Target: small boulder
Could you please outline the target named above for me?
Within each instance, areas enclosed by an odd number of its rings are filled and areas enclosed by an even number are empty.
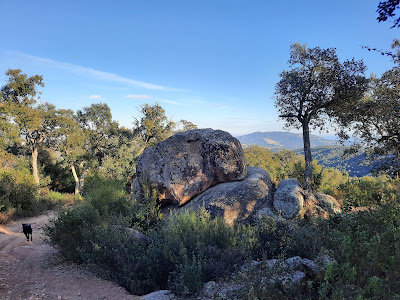
[[[176,299],[176,297],[171,291],[167,290],[159,290],[143,296],[141,297],[140,298],[140,299],[145,300],[169,300]]]
[[[319,205],[322,209],[326,210],[329,214],[334,214],[339,213],[343,210],[341,210],[339,202],[333,197],[332,196],[321,193],[316,193],[315,196],[319,203]]]
[[[202,295],[208,298],[214,298],[217,292],[218,291],[216,282],[214,281],[209,281],[203,285],[202,291]]]
[[[176,134],[175,135],[146,150],[139,159],[137,165],[136,169],[138,181],[134,184],[135,192],[143,193],[145,184],[156,190],[157,196],[162,203],[169,204],[183,205],[198,194],[219,183],[241,180],[247,177],[246,161],[243,150],[239,141],[228,133],[220,130],[206,129],[196,129]]]
[[[283,218],[287,219],[291,219],[298,215],[303,208],[305,192],[301,187],[299,183],[296,179],[285,179],[280,182],[274,196],[273,206],[277,212],[281,214]]]
[[[256,167],[248,167],[248,176],[245,180],[232,182],[222,183],[208,189],[193,199],[182,208],[187,209],[199,210],[204,204],[205,209],[210,212],[211,217],[223,216],[225,220],[228,224],[233,224],[239,222],[244,222],[248,221],[251,214],[259,210],[272,206],[272,183],[269,173],[263,169]]]

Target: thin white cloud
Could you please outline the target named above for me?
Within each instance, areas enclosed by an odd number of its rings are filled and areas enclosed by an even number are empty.
[[[116,74],[108,72],[101,71],[90,68],[77,65],[69,63],[61,62],[46,58],[39,57],[16,52],[9,51],[8,53],[24,57],[39,63],[45,64],[45,65],[56,68],[66,70],[70,72],[82,75],[86,75],[97,79],[112,82],[116,82],[129,85],[136,87],[141,88],[152,90],[171,91],[186,91],[181,89],[172,88],[151,83],[139,81],[132,79],[120,76]]]
[[[100,95],[90,95],[90,97],[88,98],[93,99],[100,99],[103,97]]]
[[[176,105],[180,105],[180,103],[172,100],[162,99],[155,99],[158,101],[165,103]]]
[[[154,97],[150,95],[134,95],[130,94],[126,96],[125,97],[125,98],[134,99],[151,99]]]

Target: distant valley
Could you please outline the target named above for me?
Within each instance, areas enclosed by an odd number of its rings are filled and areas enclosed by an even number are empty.
[[[334,168],[344,172],[348,172],[350,176],[361,177],[370,174],[372,167],[368,165],[364,162],[366,155],[365,153],[361,153],[347,157],[343,157],[344,150],[348,147],[340,145],[337,141],[325,139],[311,134],[311,143],[313,159],[317,159],[320,164],[326,168]],[[304,154],[303,149],[303,143],[302,134],[291,133],[287,132],[257,132],[237,137],[244,148],[254,145],[271,149],[273,151],[278,151],[282,149],[286,149],[302,155]]]
[[[266,147],[271,149],[282,149],[293,150],[303,148],[303,139],[301,133],[279,132],[273,131],[275,132],[255,132],[250,134],[244,135],[237,137],[237,138],[241,143],[243,147],[255,145],[262,147]],[[311,143],[311,147],[314,147],[330,145],[339,145],[337,141],[325,139],[319,136],[311,135],[310,137]]]
[[[362,177],[370,174],[372,167],[364,161],[367,157],[365,152],[349,156],[343,157],[344,150],[348,147],[342,146],[319,146],[311,149],[313,158],[317,160],[319,164],[326,168],[334,168],[339,170],[343,172],[348,172],[351,177]],[[294,153],[304,155],[304,149],[298,149],[293,151]]]

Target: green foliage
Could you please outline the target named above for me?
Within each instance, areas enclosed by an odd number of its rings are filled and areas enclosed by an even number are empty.
[[[317,223],[305,221],[290,222],[278,221],[271,217],[267,217],[258,221],[255,227],[257,233],[258,243],[258,247],[254,249],[254,253],[257,258],[270,259],[274,258],[300,256],[304,258],[314,259],[318,256],[323,246],[321,238],[316,231],[319,231],[318,226],[323,226],[323,221]]]
[[[349,181],[349,176],[347,173],[343,173],[336,169],[328,168],[330,169],[323,169],[320,190],[321,191],[326,194],[333,195],[335,194],[339,187],[341,185]]]
[[[368,206],[375,206],[384,203],[392,202],[400,199],[400,179],[392,179],[385,175],[377,177],[371,177],[367,176],[360,178],[353,178],[343,182],[344,177],[336,189],[328,188],[324,191],[341,201],[347,206],[359,207]]]
[[[144,195],[136,198],[132,207],[131,227],[137,229],[141,232],[147,233],[157,227],[159,222],[162,220],[163,216],[159,202],[158,202],[155,190],[150,193],[150,189],[145,187],[147,190]]]
[[[373,209],[357,213],[335,215],[330,220],[316,219],[311,222],[300,220],[296,223],[278,222],[271,218],[263,220],[257,225],[261,248],[265,258],[277,258],[299,256],[321,262],[325,262],[325,271],[307,277],[308,282],[288,288],[284,286],[278,281],[274,280],[278,274],[284,274],[278,266],[271,269],[265,268],[251,268],[238,273],[232,278],[243,284],[242,289],[231,295],[231,299],[242,299],[246,297],[250,299],[397,299],[400,294],[400,288],[398,284],[400,277],[400,272],[398,267],[400,263],[400,213],[399,198],[396,202],[382,204]]]
[[[69,206],[82,202],[82,198],[78,195],[70,194],[66,193],[62,193],[50,190],[41,190],[39,196],[39,200],[45,203],[48,210],[49,209],[53,209],[58,207]]]
[[[354,103],[362,97],[367,88],[368,81],[364,75],[366,67],[362,61],[349,60],[341,63],[337,57],[335,48],[324,49],[308,47],[295,42],[290,48],[289,70],[285,70],[280,73],[281,80],[276,85],[275,92],[276,98],[275,105],[280,113],[280,117],[284,119],[286,128],[303,129],[303,136],[305,160],[304,188],[309,191],[313,190],[312,181],[312,159],[310,143],[310,129],[317,129],[322,130],[326,127],[326,123],[336,119],[338,115],[353,109]]]
[[[52,243],[58,246],[69,259],[86,262],[103,275],[116,281],[134,294],[144,294],[159,289],[171,288],[175,293],[182,295],[191,295],[197,293],[202,286],[204,282],[227,275],[235,270],[249,257],[256,242],[255,232],[249,227],[240,226],[236,228],[226,225],[222,219],[211,219],[209,214],[203,209],[198,215],[194,212],[186,212],[172,216],[168,221],[148,232],[151,242],[146,242],[137,238],[131,229],[110,223],[106,226],[100,225],[100,217],[96,209],[89,204],[85,204],[74,208],[63,210],[56,219],[52,220],[46,231]]]
[[[179,254],[179,262],[177,262],[175,271],[171,272],[168,284],[171,290],[177,291],[179,295],[186,296],[192,295],[198,293],[201,289],[204,283],[203,276],[202,263],[203,257],[196,257],[196,254],[189,258],[186,248],[181,248]]]
[[[145,149],[158,143],[170,136],[175,125],[175,123],[169,120],[165,114],[165,110],[157,103],[153,105],[146,104],[142,105],[140,113],[141,113],[141,117],[134,120],[134,134],[138,141],[142,145],[143,149]]]
[[[83,196],[85,200],[93,206],[99,213],[101,217],[106,218],[114,214],[117,215],[123,215],[125,216],[129,214],[132,208],[133,202],[129,197],[129,196],[126,192],[124,182],[117,180],[113,180],[101,178],[100,176],[95,175],[87,178],[85,185]]]
[[[69,193],[74,192],[74,179],[69,169],[66,168],[62,163],[59,153],[51,149],[40,149],[38,159],[38,164],[43,174],[47,176],[50,180],[50,181],[47,187],[52,190],[60,192]],[[42,184],[43,179],[41,179]]]
[[[26,105],[31,105],[37,102],[34,98],[38,93],[37,88],[39,86],[43,87],[44,85],[42,76],[37,75],[29,77],[25,74],[19,69],[7,69],[6,75],[10,77],[7,84],[1,88],[0,97],[1,95],[1,101],[9,102],[18,103]]]
[[[45,234],[49,237],[52,244],[58,247],[66,258],[78,262],[82,262],[87,248],[90,243],[89,237],[95,227],[100,224],[100,217],[98,211],[92,206],[86,203],[70,208],[65,208],[60,211],[58,216],[51,220],[45,228]]]
[[[257,242],[255,233],[251,227],[240,226],[234,227],[226,224],[222,218],[211,219],[209,214],[204,208],[197,213],[188,211],[171,216],[170,222],[163,232],[164,242],[164,254],[167,260],[171,262],[175,267],[171,273],[169,281],[171,289],[178,294],[186,295],[195,294],[205,282],[227,275],[234,271],[251,253]],[[189,274],[201,280],[195,283],[190,280]]]
[[[15,209],[15,217],[22,216],[29,216],[36,213],[40,210],[37,206],[37,195],[38,189],[29,170],[21,165],[17,168],[3,169],[0,170],[0,211],[4,212],[10,209]]]
[[[265,148],[257,146],[252,146],[244,149],[247,165],[254,167],[260,167],[268,171],[274,183],[278,185],[281,180],[291,178],[296,178],[300,183],[304,182],[304,173],[305,163],[304,156],[295,154],[293,151],[283,150],[277,153]],[[323,180],[322,167],[314,160],[312,164],[314,171],[312,179],[312,183],[315,190],[319,188]]]
[[[400,206],[392,202],[380,206],[375,209],[348,215],[338,215],[329,222],[330,230],[326,244],[330,249],[334,249],[334,256],[338,263],[330,266],[325,275],[321,291],[329,297],[333,295],[340,295],[342,289],[345,293],[348,286],[353,286],[355,295],[367,298],[379,299],[383,296],[389,298],[400,293],[398,282],[400,278],[399,266],[400,262],[399,240],[400,226]]]

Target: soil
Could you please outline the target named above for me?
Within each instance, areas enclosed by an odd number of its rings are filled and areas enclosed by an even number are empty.
[[[0,225],[0,300],[17,300],[21,299],[38,300],[72,300],[76,299],[83,300],[117,299],[126,300],[140,299],[140,297],[132,295],[115,283],[100,278],[83,267],[64,260],[56,249],[45,242],[45,236],[43,230],[45,223],[55,214],[49,211],[47,214],[20,220],[4,225]],[[22,222],[31,224],[33,231],[33,241],[28,241],[22,231]]]

